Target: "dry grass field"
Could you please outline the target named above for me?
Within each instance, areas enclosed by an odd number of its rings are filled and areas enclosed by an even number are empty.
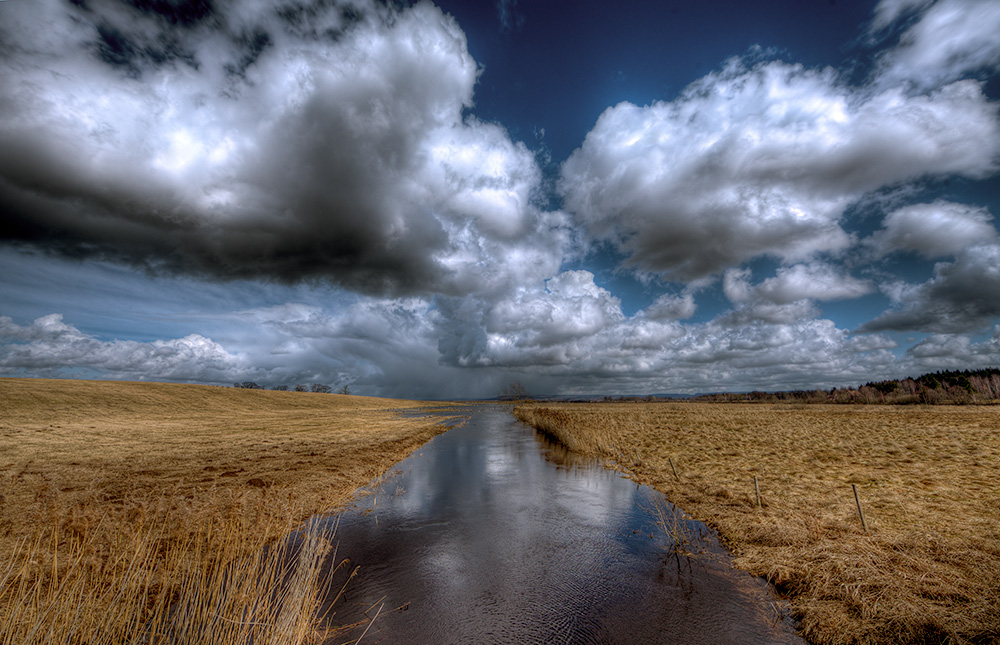
[[[398,411],[429,406],[417,402],[325,394],[248,390],[176,384],[0,379],[0,644],[39,643],[305,643],[322,641],[324,624],[312,611],[324,590],[315,572],[331,546],[315,536],[305,536],[291,554],[274,547],[282,537],[311,515],[340,507],[365,485],[445,428],[429,418],[404,418]],[[297,558],[300,565],[291,576],[288,558]]]
[[[1000,406],[864,406],[662,403],[524,404],[514,410],[519,419],[549,433],[575,451],[610,458],[634,479],[654,486],[696,518],[715,527],[736,556],[737,566],[767,578],[789,597],[806,639],[817,643],[1000,643]],[[863,530],[851,485],[856,485],[868,528]],[[762,505],[758,507],[753,477],[758,479]]]

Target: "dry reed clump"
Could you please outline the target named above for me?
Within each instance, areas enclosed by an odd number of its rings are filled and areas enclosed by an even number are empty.
[[[548,432],[579,452],[610,458],[635,479],[655,486],[686,511],[715,527],[735,555],[737,566],[770,579],[791,601],[804,636],[815,643],[853,643],[996,642],[1000,637],[1000,482],[1000,407],[801,406],[670,403],[607,404],[527,404],[516,408],[517,417]],[[850,485],[857,485],[870,532],[863,531]],[[753,476],[760,484],[761,506],[757,505]]]
[[[173,514],[147,516],[139,510],[124,520],[109,512],[92,531],[67,533],[59,522],[16,544],[0,577],[0,644],[58,643],[99,645],[105,643],[181,643],[226,644],[235,643],[294,644],[319,642],[330,634],[318,609],[328,592],[320,567],[331,548],[325,536],[310,535],[299,544],[285,545],[272,537],[276,531],[288,531],[293,525],[270,512],[268,518],[201,517]],[[241,510],[259,511],[254,503],[244,500]]]
[[[254,391],[184,385],[0,379],[0,606],[0,644],[63,643],[316,643],[328,637],[337,619],[319,612],[330,591],[321,564],[335,557],[325,536],[305,534],[290,542],[286,538],[309,516],[341,506],[361,487],[445,428],[422,418],[403,419],[395,410],[423,404],[322,394]]]

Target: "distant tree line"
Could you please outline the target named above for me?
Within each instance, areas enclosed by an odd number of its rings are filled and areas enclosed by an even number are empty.
[[[312,383],[311,385],[301,384],[297,384],[293,386],[293,391],[298,392],[329,393],[333,391],[330,385],[318,383]],[[266,388],[252,381],[235,382],[233,388],[244,389],[253,389],[262,390]],[[349,385],[344,384],[338,391],[339,394],[346,395],[350,395],[350,390]],[[288,385],[275,385],[269,389],[276,391],[289,391]]]
[[[834,388],[830,390],[803,390],[776,392],[721,393],[697,396],[691,399],[697,401],[724,402],[773,402],[790,401],[808,403],[873,403],[896,404],[932,404],[939,403],[962,404],[990,402],[1000,400],[1000,368],[988,368],[978,370],[940,371],[925,374],[919,377],[869,382],[857,387]]]

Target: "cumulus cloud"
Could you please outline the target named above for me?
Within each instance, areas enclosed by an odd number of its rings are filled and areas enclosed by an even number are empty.
[[[650,305],[637,314],[651,320],[682,320],[692,317],[697,309],[693,293],[688,292],[677,296],[668,293],[660,296]]]
[[[918,19],[903,32],[897,45],[883,54],[877,71],[878,81],[881,85],[913,84],[918,90],[933,87],[985,69],[994,70],[1000,68],[1000,43],[996,36],[1000,31],[1000,5],[992,0],[939,0],[935,2],[924,0],[885,0],[877,7],[873,26],[876,30],[886,28],[904,16],[918,12]]]
[[[462,115],[471,105],[478,69],[454,20],[427,2],[395,11],[367,2],[246,6],[223,2],[188,11],[181,5],[157,5],[166,15],[126,4],[12,3],[0,28],[6,63],[0,73],[0,199],[3,241],[34,246],[72,257],[99,257],[156,271],[193,273],[215,278],[322,279],[365,293],[465,293],[556,273],[566,235],[561,215],[536,208],[541,175],[532,153],[499,126]]]
[[[755,286],[750,285],[751,270],[747,269],[738,270],[734,269],[728,270],[724,276],[724,291],[731,302],[737,303],[766,301],[775,304],[782,305],[805,299],[828,301],[857,298],[873,291],[873,287],[869,282],[855,279],[843,270],[824,263],[815,262],[806,264],[797,264],[790,267],[779,267],[776,271],[776,275]]]
[[[913,251],[928,259],[956,255],[968,247],[997,239],[997,231],[991,223],[993,218],[987,209],[940,200],[929,204],[916,204],[898,209],[886,216],[883,223],[883,228],[864,241],[878,258],[896,251]]]
[[[889,283],[882,290],[896,303],[896,307],[885,312],[862,326],[859,331],[917,331],[947,333],[968,332],[989,327],[1000,315],[1000,244],[990,243],[970,247],[961,251],[953,262],[942,262],[935,265],[933,277],[923,284]]]
[[[5,374],[82,375],[228,383],[248,379],[267,384],[325,383],[367,394],[432,398],[493,396],[514,379],[542,393],[632,393],[804,388],[845,385],[946,366],[982,365],[999,356],[1000,327],[989,342],[968,335],[993,325],[1000,314],[1000,241],[988,211],[947,201],[893,207],[878,231],[861,241],[845,219],[858,202],[912,195],[926,178],[956,176],[979,179],[996,172],[1000,150],[1000,113],[973,75],[996,66],[992,6],[969,0],[883,0],[871,28],[901,34],[864,87],[835,71],[747,57],[697,81],[671,101],[610,106],[560,171],[558,185],[567,213],[542,209],[546,183],[534,153],[502,128],[470,116],[479,72],[456,22],[429,3],[388,7],[366,0],[247,6],[233,3],[116,3],[94,0],[87,3],[5,3],[0,49],[0,243],[70,258],[99,259],[156,273],[160,288],[176,273],[219,280],[243,279],[243,295],[194,314],[207,323],[201,334],[144,342],[98,339],[53,314],[28,323],[0,317],[0,372]],[[929,281],[917,285],[890,277],[878,285],[893,306],[855,334],[822,317],[817,303],[857,299],[877,288],[847,257],[869,261],[902,251],[941,260]],[[605,244],[616,249],[649,289],[677,281],[634,316],[587,271],[562,271],[564,257]],[[885,330],[932,333],[904,353]],[[317,280],[339,285],[334,297],[294,298]],[[753,275],[748,263],[763,256],[778,260],[772,275]],[[709,319],[701,298],[705,293],[732,306]],[[271,298],[244,297],[264,282],[297,283],[300,291],[271,283]],[[169,288],[174,310],[192,281]],[[516,2],[501,1],[498,15],[516,18]]]
[[[525,371],[534,382],[563,393],[700,391],[734,388],[737,382],[759,388],[804,387],[810,377],[810,366],[821,365],[827,384],[847,384],[864,377],[867,369],[885,370],[896,362],[890,351],[896,344],[879,334],[855,337],[828,320],[815,320],[815,309],[803,299],[787,304],[762,304],[730,311],[708,322],[684,324],[679,320],[694,309],[690,295],[666,296],[646,310],[630,317],[622,314],[618,299],[594,283],[592,273],[572,270],[549,280],[544,289],[527,290],[495,303],[482,302],[461,312],[460,320],[451,318],[454,309],[436,321],[440,334],[467,341],[453,345],[441,357],[452,365]],[[453,331],[462,324],[481,331],[481,335]],[[650,315],[662,306],[665,315]]]
[[[768,278],[755,288],[755,294],[761,298],[779,304],[783,304],[806,298],[827,301],[851,299],[865,295],[873,290],[872,285],[866,281],[858,280],[847,274],[841,269],[837,269],[825,263],[810,263],[778,268],[775,277]]]
[[[723,275],[723,293],[737,308],[723,318],[733,324],[742,324],[754,321],[762,321],[772,323],[787,323],[817,317],[819,312],[813,301],[830,301],[856,298],[871,292],[875,288],[868,282],[855,279],[844,271],[823,263],[810,263],[777,268],[776,275],[756,285],[751,284],[752,272],[748,269],[729,269]]]
[[[1000,362],[1000,324],[993,327],[992,337],[982,342],[973,342],[970,337],[960,334],[932,334],[908,349],[906,355],[911,359],[916,370],[923,371],[946,369],[972,369],[995,366]]]
[[[230,353],[209,338],[194,333],[180,339],[158,340],[147,343],[121,340],[103,341],[82,332],[74,326],[64,322],[60,313],[37,318],[31,325],[17,325],[10,317],[0,316],[0,373],[17,376],[26,372],[34,376],[67,376],[97,373],[123,378],[175,380],[206,382],[233,382],[248,376],[260,377],[261,372],[247,362],[244,356]]]
[[[106,378],[142,378],[227,384],[248,379],[267,385],[321,382],[339,387],[346,384],[356,393],[422,398],[491,397],[512,381],[520,381],[537,393],[630,393],[715,391],[733,389],[779,389],[856,384],[879,374],[904,372],[890,351],[895,343],[879,334],[852,336],[829,320],[806,319],[771,321],[724,315],[705,323],[684,324],[676,320],[622,315],[616,299],[595,284],[587,272],[565,272],[532,296],[521,293],[497,304],[461,298],[462,308],[451,310],[424,298],[362,299],[343,310],[331,312],[314,305],[291,304],[234,312],[233,317],[245,331],[243,341],[228,340],[229,348],[200,335],[146,343],[99,340],[66,323],[58,313],[22,326],[0,316],[0,372],[10,375],[65,376],[96,374]],[[441,348],[442,339],[461,338],[452,332],[464,325],[482,334],[481,341],[454,346],[450,355]],[[536,324],[525,325],[513,305],[530,306]]]
[[[676,100],[640,107],[626,102],[605,110],[578,150],[563,164],[559,186],[566,205],[596,239],[611,241],[635,270],[681,281],[701,279],[760,256],[772,256],[790,264],[844,251],[854,240],[840,226],[845,209],[871,191],[928,176],[961,175],[980,178],[994,171],[1000,146],[1000,123],[996,105],[987,100],[977,82],[959,81],[921,95],[910,95],[900,88],[873,90],[849,87],[833,69],[814,70],[777,61],[748,66],[734,59],[725,68],[692,84]]]

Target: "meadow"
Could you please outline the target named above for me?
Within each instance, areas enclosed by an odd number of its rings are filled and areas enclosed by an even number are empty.
[[[735,557],[736,566],[770,580],[790,601],[804,636],[813,643],[983,643],[1000,641],[1000,434],[1000,406],[915,406],[691,403],[684,402],[618,403],[528,403],[515,407],[515,415],[578,452],[604,458],[635,480],[653,486],[694,517],[714,527]]]
[[[310,516],[344,507],[358,491],[445,428],[438,419],[400,415],[401,411],[444,407],[419,402],[327,394],[249,390],[195,385],[0,378],[0,642],[4,645],[43,643],[259,643],[304,644],[321,642],[346,626],[316,612],[328,590],[319,569],[324,558],[336,557],[327,537],[305,533],[291,546],[284,546],[284,538]]]

